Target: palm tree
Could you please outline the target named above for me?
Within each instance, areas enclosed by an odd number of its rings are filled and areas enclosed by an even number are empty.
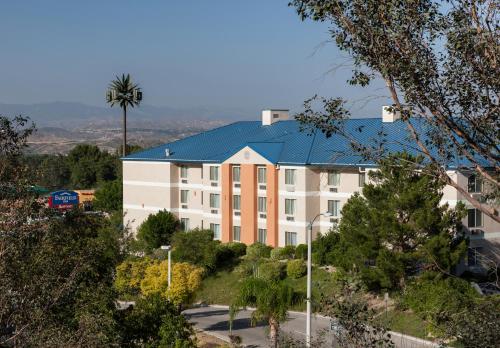
[[[276,281],[270,281],[260,278],[251,277],[244,280],[238,294],[230,308],[230,324],[232,329],[232,322],[237,312],[247,306],[252,306],[256,308],[251,317],[253,326],[259,321],[266,320],[269,325],[271,342],[273,347],[277,348],[278,342],[278,335],[281,322],[286,321],[289,308],[292,306],[294,298],[294,291],[290,286],[282,282]]]
[[[129,74],[122,74],[121,78],[117,75],[115,80],[111,81],[107,94],[107,102],[111,104],[112,108],[116,104],[120,105],[123,111],[123,156],[126,156],[127,141],[126,138],[126,127],[127,107],[129,106],[134,107],[140,104],[142,97],[142,91],[138,84],[134,84]]]

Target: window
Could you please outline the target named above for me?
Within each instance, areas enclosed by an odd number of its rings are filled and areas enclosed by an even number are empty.
[[[266,168],[264,167],[259,167],[257,168],[258,182],[260,184],[266,184]]]
[[[480,178],[479,179],[476,175],[472,175],[468,177],[468,192],[475,193],[480,193],[482,190],[482,182]]]
[[[239,226],[233,226],[233,241],[235,241],[240,242],[241,238],[241,227]]]
[[[262,213],[266,213],[267,206],[266,197],[258,197],[258,212]]]
[[[288,215],[294,215],[295,213],[295,199],[285,199],[285,214]]]
[[[218,194],[210,194],[210,208],[216,208],[216,209],[220,208],[220,195]]]
[[[287,246],[291,245],[296,246],[297,244],[297,233],[295,232],[285,232],[285,245]]]
[[[232,169],[232,178],[233,182],[240,182],[240,178],[241,168],[238,166],[234,166]]]
[[[219,179],[219,168],[216,166],[210,166],[210,180],[213,181],[218,181]]]
[[[187,190],[181,190],[180,192],[180,196],[181,204],[186,204],[188,203],[188,199],[189,191]]]
[[[212,223],[210,225],[210,229],[213,233],[214,235],[214,239],[216,240],[220,240],[220,224],[216,224]]]
[[[358,181],[358,185],[359,187],[363,187],[365,185],[366,179],[366,173],[362,172],[360,173],[359,174]]]
[[[188,231],[190,228],[189,222],[189,218],[182,218],[180,219],[181,225],[181,229],[184,231]]]
[[[339,216],[340,208],[340,201],[338,200],[328,200],[328,213],[332,214],[331,215],[336,217]]]
[[[481,227],[482,225],[482,214],[480,210],[476,209],[468,209],[468,226],[469,228],[474,227]]]
[[[266,244],[267,238],[267,229],[258,228],[258,242],[265,244]]]
[[[239,195],[233,195],[233,209],[236,210],[241,210],[241,196]]]
[[[187,178],[188,176],[188,168],[185,166],[181,166],[180,169],[180,177],[183,178]]]
[[[285,184],[288,185],[295,185],[295,181],[296,171],[295,169],[285,169]]]
[[[331,186],[340,186],[340,173],[337,171],[329,171],[328,174],[328,185]]]

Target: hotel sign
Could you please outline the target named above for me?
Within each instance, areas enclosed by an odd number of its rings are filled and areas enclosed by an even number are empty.
[[[50,193],[49,202],[49,207],[53,208],[62,209],[69,209],[79,204],[79,196],[77,192],[73,191],[58,191]]]

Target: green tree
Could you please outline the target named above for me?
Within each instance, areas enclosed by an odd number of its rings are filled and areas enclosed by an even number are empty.
[[[127,153],[126,123],[127,113],[127,107],[134,107],[140,104],[142,97],[142,91],[138,84],[133,83],[130,74],[122,74],[121,78],[117,75],[115,80],[111,81],[107,95],[107,102],[113,107],[116,103],[123,109],[123,143],[122,145],[123,155],[125,157]]]
[[[41,186],[53,189],[62,189],[68,187],[70,183],[71,176],[71,172],[65,157],[61,155],[49,155],[45,156],[39,167],[35,172],[37,174],[37,178],[36,183]]]
[[[120,314],[120,320],[122,331],[122,345],[128,347],[138,347],[165,348],[169,347],[196,348],[196,343],[193,339],[194,331],[191,325],[173,304],[167,301],[158,293],[144,297],[137,300],[134,307]]]
[[[147,252],[150,252],[161,247],[163,245],[170,245],[172,236],[180,228],[180,224],[176,216],[166,210],[162,210],[155,214],[149,215],[147,219],[139,226],[137,236],[138,247]]]
[[[217,264],[217,255],[219,242],[213,240],[213,232],[209,230],[200,230],[196,229],[191,231],[185,232],[180,231],[175,233],[172,239],[173,250],[172,255],[173,259],[178,262],[185,262],[205,268],[207,271],[211,272],[215,271]],[[196,249],[196,253],[192,251]]]
[[[109,181],[104,183],[95,191],[94,208],[98,210],[102,210],[108,212],[122,211],[122,180],[115,180],[113,181]]]
[[[289,4],[295,7],[300,18],[329,23],[331,40],[352,58],[353,76],[349,83],[364,87],[377,77],[381,78],[385,83],[389,97],[392,101],[392,110],[399,113],[415,148],[434,164],[431,174],[443,182],[455,188],[475,207],[481,210],[495,221],[499,223],[498,202],[492,204],[482,203],[446,172],[450,162],[460,159],[470,163],[468,169],[484,179],[498,198],[500,166],[498,120],[500,82],[497,77],[500,73],[500,39],[498,33],[497,0],[473,1],[451,0],[446,3],[436,0],[399,1],[359,0],[292,0]],[[305,111],[298,116],[299,120],[321,130],[328,136],[335,133],[346,137],[353,144],[353,149],[364,156],[376,159],[386,154],[390,148],[389,137],[379,133],[373,141],[366,142],[359,139],[370,137],[367,129],[348,129],[343,122],[350,116],[341,98],[315,98],[305,102]],[[312,102],[316,100],[322,104],[322,110],[315,111]]]
[[[74,188],[91,188],[95,186],[98,180],[98,168],[103,154],[97,146],[88,144],[78,144],[68,153],[67,160],[71,173],[71,183]]]
[[[339,225],[339,242],[336,250],[335,263],[348,270],[352,270],[353,266],[362,273],[364,280],[370,288],[380,287],[387,288],[404,285],[405,277],[422,269],[434,270],[449,273],[466,251],[466,242],[457,240],[461,227],[463,212],[461,206],[451,209],[446,205],[441,205],[443,183],[431,175],[427,175],[433,168],[425,167],[418,172],[422,159],[417,159],[405,154],[392,156],[380,162],[378,171],[369,173],[373,183],[363,186],[363,196],[355,193],[342,208],[342,219]]]
[[[252,306],[256,308],[252,313],[251,319],[253,325],[262,320],[267,321],[269,326],[271,343],[273,347],[277,347],[280,323],[286,320],[288,315],[288,311],[294,302],[294,291],[290,286],[282,282],[271,281],[252,277],[243,280],[238,294],[231,305],[230,312],[230,321],[241,308],[248,306]]]

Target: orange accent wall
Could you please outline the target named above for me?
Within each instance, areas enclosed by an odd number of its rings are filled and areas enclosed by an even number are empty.
[[[274,247],[278,246],[279,231],[278,220],[278,204],[279,200],[278,195],[278,171],[274,165],[267,165],[267,181],[266,185],[267,203],[267,244]]]
[[[221,239],[222,242],[228,242],[232,241],[233,220],[232,203],[233,198],[232,195],[232,166],[229,164],[222,164],[221,169],[222,192],[221,213],[222,214]]]
[[[242,164],[240,177],[241,181],[241,242],[242,242],[248,245],[252,244],[256,241],[257,229],[257,185],[256,166],[252,164]]]

